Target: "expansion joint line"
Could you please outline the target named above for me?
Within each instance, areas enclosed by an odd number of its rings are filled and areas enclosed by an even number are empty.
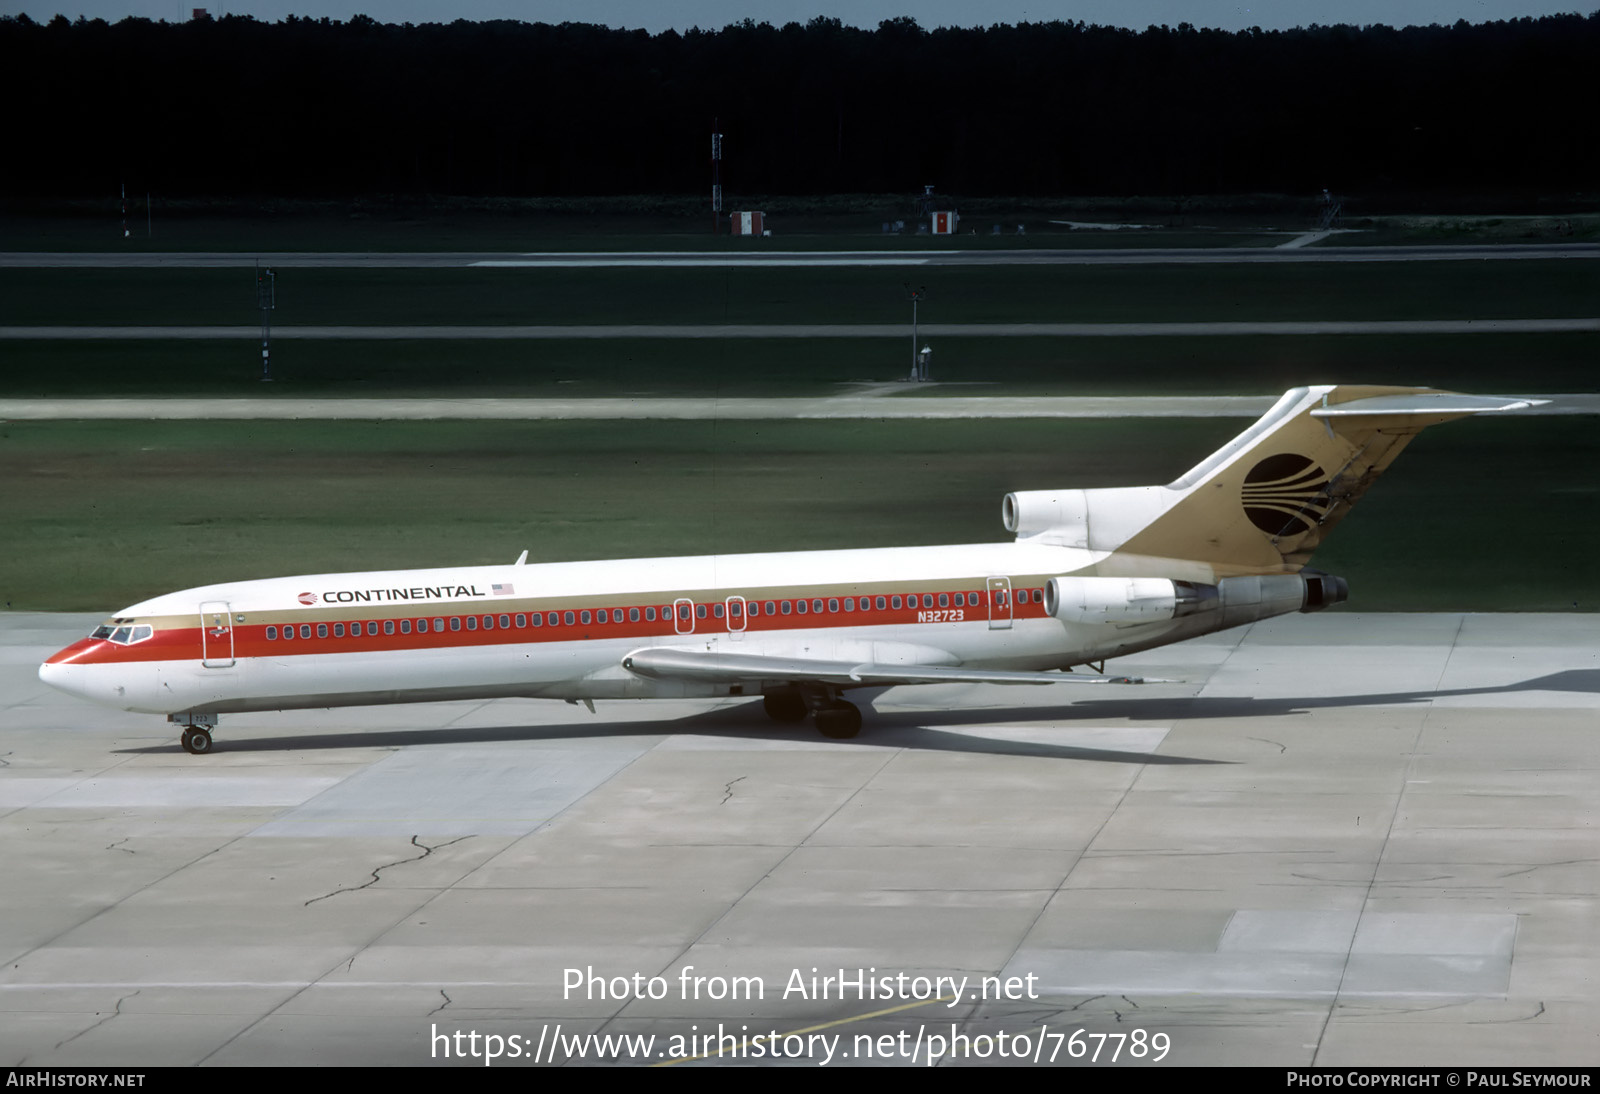
[[[1371,902],[1378,877],[1416,764],[1419,746],[1426,733],[1434,708],[1431,698],[1417,726],[1401,776],[1394,803],[1381,845],[1373,860],[1372,868],[1340,971],[1339,981],[1333,992],[1308,1066],[1316,1067],[1332,1018],[1340,1005],[1362,921]],[[1461,615],[1446,656],[1432,687],[1433,692],[1437,693],[1449,668],[1451,658],[1464,630],[1466,616]]]

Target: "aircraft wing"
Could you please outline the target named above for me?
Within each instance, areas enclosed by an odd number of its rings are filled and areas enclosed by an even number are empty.
[[[736,683],[766,681],[829,684],[842,687],[940,683],[1048,684],[1065,683],[1143,683],[1142,678],[1070,673],[971,669],[957,666],[882,664],[663,648],[635,650],[622,660],[623,667],[640,676],[707,683]]]

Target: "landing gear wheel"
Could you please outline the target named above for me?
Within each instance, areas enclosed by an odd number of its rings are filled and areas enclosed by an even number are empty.
[[[818,710],[814,716],[816,728],[822,735],[831,739],[847,739],[855,737],[861,728],[862,718],[859,709],[852,703],[840,701]]]
[[[769,717],[778,722],[791,723],[803,720],[808,712],[805,700],[799,693],[791,691],[767,692],[763,697],[764,710]]]
[[[201,755],[211,753],[213,746],[213,741],[210,733],[207,729],[198,727],[189,727],[183,730],[180,740],[183,748],[191,754]]]

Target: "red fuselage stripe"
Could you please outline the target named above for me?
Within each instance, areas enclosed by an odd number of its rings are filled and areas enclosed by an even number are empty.
[[[150,639],[129,646],[100,640],[84,639],[51,658],[54,663],[126,663],[201,660],[203,645],[207,659],[220,660],[396,650],[453,649],[502,645],[631,639],[671,641],[690,633],[701,635],[730,633],[725,601],[697,602],[693,620],[677,620],[677,626],[693,626],[693,631],[675,631],[670,605],[652,602],[659,618],[646,622],[643,604],[605,609],[614,621],[598,623],[597,609],[540,608],[543,626],[531,626],[532,611],[484,612],[485,604],[473,604],[477,630],[465,627],[469,616],[458,611],[380,616],[374,619],[339,621],[347,630],[345,637],[333,637],[334,622],[233,624],[230,635],[213,627],[173,627],[157,629]],[[852,612],[842,610],[842,598],[822,598],[823,612],[810,610],[815,598],[806,599],[806,612],[766,614],[766,598],[757,601],[759,614],[744,619],[743,633],[754,634],[817,628],[830,629],[903,625],[990,622],[990,596],[980,593],[981,603],[955,608],[858,608]],[[1041,590],[1017,590],[1009,607],[1010,619],[1044,618]],[[359,622],[365,631],[375,622],[381,633],[353,636],[347,631]],[[630,607],[638,607],[640,620],[626,620]],[[557,612],[562,622],[552,626],[547,622],[550,612]],[[425,618],[429,631],[418,634],[416,622]],[[413,631],[401,634],[401,620],[410,621]],[[310,627],[312,637],[299,638],[300,627]],[[513,626],[502,628],[500,617],[508,615]],[[382,633],[386,622],[395,625],[393,634]],[[282,637],[289,627],[296,629],[294,639]],[[482,627],[485,617],[493,618],[493,629]],[[444,619],[445,629],[435,630],[434,620]],[[841,605],[838,611],[826,611],[830,601]],[[1000,605],[999,618],[1006,618],[1008,606]],[[723,608],[724,617],[714,616],[713,606]],[[580,621],[584,610],[591,616],[588,625]],[[857,596],[857,605],[875,598]],[[318,637],[318,627],[326,628],[327,637]],[[515,626],[519,614],[528,625]],[[1026,591],[1028,603],[1016,601]],[[576,622],[564,622],[569,611]],[[268,640],[269,628],[279,636]],[[462,629],[450,629],[454,619]]]

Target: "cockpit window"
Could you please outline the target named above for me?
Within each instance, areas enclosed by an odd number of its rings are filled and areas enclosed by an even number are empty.
[[[120,625],[102,624],[91,634],[91,638],[106,640],[119,645],[130,645],[149,640],[153,635],[153,627],[149,625]]]

